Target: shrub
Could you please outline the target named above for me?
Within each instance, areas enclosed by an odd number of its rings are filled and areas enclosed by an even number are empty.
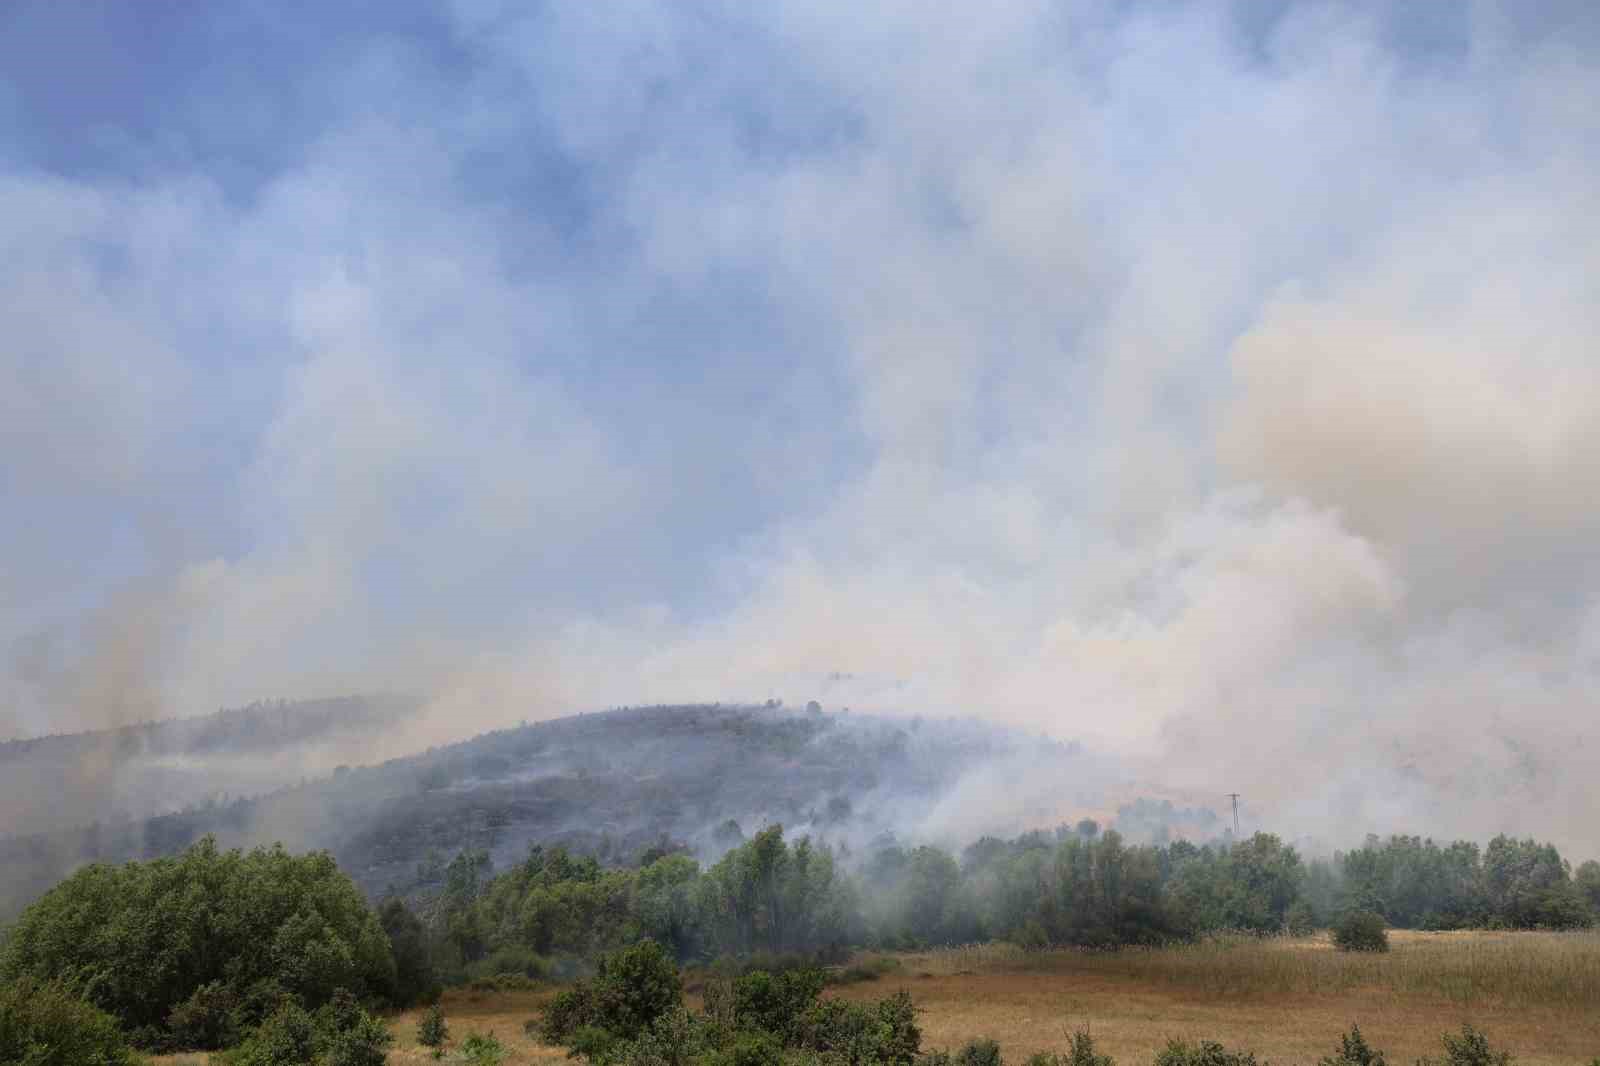
[[[876,980],[901,968],[900,960],[892,957],[877,957],[825,972],[825,984],[829,986],[846,985]]]
[[[591,982],[578,982],[558,995],[546,1010],[544,1032],[550,1042],[562,1043],[583,1026],[600,1028],[623,1040],[634,1040],[659,1018],[682,1002],[682,979],[672,958],[655,942],[647,940],[629,948],[599,957],[596,976]]]
[[[114,1019],[58,985],[25,979],[0,987],[0,1063],[17,1063],[29,1066],[133,1066],[140,1060],[130,1051]]]
[[[1443,1060],[1422,1059],[1417,1066],[1509,1066],[1514,1057],[1508,1051],[1492,1049],[1485,1035],[1468,1024],[1464,1024],[1460,1036],[1444,1033],[1441,1038],[1446,1052]]]
[[[1384,1055],[1380,1050],[1375,1050],[1368,1044],[1357,1026],[1352,1028],[1351,1032],[1341,1037],[1341,1046],[1336,1055],[1321,1059],[1318,1066],[1386,1066]]]
[[[954,1066],[1002,1066],[1002,1058],[1000,1046],[993,1038],[979,1038],[970,1041],[956,1053],[953,1059]]]
[[[530,949],[512,945],[498,948],[482,959],[469,965],[466,969],[469,978],[477,979],[515,975],[533,981],[548,977],[550,967],[546,960]]]
[[[699,1062],[710,1046],[710,1028],[680,1006],[659,1018],[646,1033],[628,1047],[624,1058],[630,1066],[687,1066]]]
[[[610,1061],[618,1048],[623,1042],[608,1030],[592,1025],[584,1025],[575,1030],[569,1037],[570,1043],[569,1058],[581,1057],[592,1063],[602,1063]]]
[[[762,1031],[750,1031],[738,1034],[729,1048],[712,1056],[710,1061],[717,1066],[781,1066],[784,1060],[784,1049],[781,1040],[773,1033]]]
[[[1244,1051],[1230,1051],[1217,1042],[1203,1041],[1193,1044],[1180,1040],[1172,1040],[1157,1056],[1154,1066],[1258,1066],[1253,1053]]]
[[[465,1061],[470,1066],[498,1066],[505,1058],[505,1048],[492,1034],[481,1034],[473,1031],[463,1041],[461,1051]]]
[[[798,1038],[798,1028],[805,1014],[818,1001],[824,982],[823,972],[815,968],[792,970],[775,975],[758,971],[736,979],[732,986],[733,1021],[738,1028],[770,1031],[787,1044]]]
[[[1389,947],[1385,920],[1376,911],[1359,909],[1347,912],[1338,922],[1333,931],[1333,943],[1339,950],[1347,951],[1387,952]]]
[[[843,1058],[852,1063],[890,1063],[908,1066],[916,1060],[920,1049],[921,1033],[915,1022],[915,1008],[908,993],[902,991],[871,1006],[832,999],[818,1001],[797,1027],[795,1046],[807,1050]]]
[[[440,1007],[436,1004],[428,1009],[417,1022],[417,1044],[433,1049],[436,1058],[441,1054],[449,1039],[449,1030],[447,1022]]]
[[[1069,1049],[1065,1055],[1048,1052],[1037,1053],[1028,1060],[1028,1066],[1114,1066],[1114,1060],[1110,1056],[1096,1053],[1091,1035],[1086,1030],[1078,1030],[1071,1035]]]
[[[598,1012],[597,998],[591,983],[581,981],[557,994],[545,1008],[542,1021],[542,1036],[547,1042],[559,1044],[567,1043],[574,1033],[584,1027],[592,1024]]]
[[[387,1059],[387,1051],[394,1039],[386,1024],[363,1009],[351,996],[344,1000],[337,1000],[319,1012],[319,1029],[317,1041],[322,1056],[318,1061],[320,1066],[383,1066]]]
[[[237,1044],[241,1030],[239,1023],[240,996],[229,986],[220,981],[213,981],[200,986],[182,1003],[172,1009],[167,1018],[167,1028],[171,1041],[177,1047],[214,1050]]]
[[[226,1066],[301,1066],[312,1061],[316,1051],[317,1036],[311,1015],[298,1005],[287,1004],[265,1019],[259,1028],[237,1049],[223,1056],[212,1057]]]

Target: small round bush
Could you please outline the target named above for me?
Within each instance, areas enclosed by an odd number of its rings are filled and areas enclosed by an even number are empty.
[[[1338,949],[1345,951],[1385,952],[1389,950],[1386,923],[1382,915],[1370,910],[1351,910],[1340,919],[1333,930],[1333,942]]]

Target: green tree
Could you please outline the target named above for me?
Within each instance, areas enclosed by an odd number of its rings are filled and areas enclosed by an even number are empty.
[[[294,857],[280,848],[220,852],[208,837],[179,856],[117,866],[96,865],[83,868],[30,906],[17,921],[0,962],[0,975],[9,980],[26,977],[67,982],[149,1044],[168,1041],[175,1008],[190,1002],[203,987],[216,1005],[228,998],[242,1004],[272,987],[317,1007],[341,987],[377,999],[389,994],[396,980],[388,939],[360,892],[324,852]]]

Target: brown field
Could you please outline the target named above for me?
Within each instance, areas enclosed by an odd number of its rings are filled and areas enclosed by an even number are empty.
[[[1099,1047],[1125,1066],[1146,1066],[1169,1038],[1213,1039],[1250,1050],[1275,1064],[1313,1063],[1336,1048],[1338,1036],[1354,1022],[1398,1066],[1439,1053],[1438,1034],[1470,1021],[1516,1055],[1520,1066],[1588,1064],[1600,1055],[1600,933],[1397,933],[1388,955],[1350,955],[1333,951],[1324,938],[1214,941],[1190,947],[1113,953],[1027,952],[1002,944],[889,956],[898,967],[884,978],[829,991],[853,999],[878,998],[904,987],[921,1009],[925,1048],[955,1048],[976,1036],[999,1039],[1008,1062],[1019,1063],[1034,1051],[1061,1048],[1072,1029],[1088,1028]],[[565,1051],[528,1038],[522,1028],[552,991],[511,993],[451,992],[444,1001],[453,1036],[458,1041],[472,1030],[494,1033],[511,1051],[507,1065],[565,1062]],[[415,1042],[416,1012],[393,1019],[398,1042],[390,1061],[409,1064],[433,1061]],[[157,1061],[201,1065],[204,1056],[179,1056]]]

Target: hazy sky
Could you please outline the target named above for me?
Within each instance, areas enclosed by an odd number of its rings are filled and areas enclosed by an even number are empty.
[[[1600,666],[1600,8],[1592,3],[877,3],[63,4],[43,0],[0,9],[0,737],[384,686],[433,692],[441,719],[489,723],[618,703],[767,697],[985,716],[1116,747],[1189,787],[1246,791],[1285,817],[1331,813],[1365,827],[1511,828],[1597,844]]]

